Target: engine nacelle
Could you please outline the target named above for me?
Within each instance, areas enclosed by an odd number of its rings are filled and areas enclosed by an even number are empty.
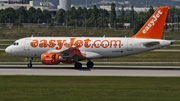
[[[68,64],[73,63],[75,62],[73,61],[69,58],[63,58],[58,54],[57,54],[43,53],[41,56],[41,58],[42,64],[47,65],[58,65],[60,62]]]
[[[41,58],[42,64],[47,65],[56,65],[60,63],[60,58],[62,57],[58,54],[54,54],[44,53],[41,55]]]

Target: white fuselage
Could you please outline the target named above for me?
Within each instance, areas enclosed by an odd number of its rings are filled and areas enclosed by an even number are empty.
[[[71,47],[74,47],[81,51],[85,57],[89,59],[96,58],[112,58],[125,56],[140,53],[147,51],[152,50],[171,45],[171,41],[158,39],[149,39],[133,38],[129,38],[119,37],[121,38],[113,37],[29,37],[27,38],[23,38],[16,41],[15,43],[18,43],[18,45],[14,45],[14,44],[6,48],[6,52],[12,55],[16,56],[25,57],[40,58],[42,54],[47,52],[50,51],[55,51],[60,52]]]

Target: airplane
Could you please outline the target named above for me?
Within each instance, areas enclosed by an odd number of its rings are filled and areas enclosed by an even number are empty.
[[[143,26],[136,34],[130,37],[28,37],[17,40],[11,45],[6,48],[5,51],[8,54],[15,56],[24,57],[29,59],[29,64],[28,62],[27,67],[32,67],[32,62],[33,58],[41,58],[42,64],[47,65],[57,65],[60,63],[64,63],[69,64],[74,63],[74,67],[77,68],[81,68],[82,64],[78,61],[84,60],[88,60],[87,65],[86,63],[87,68],[94,68],[94,63],[90,60],[98,58],[113,58],[127,56],[135,54],[149,51],[172,45],[173,41],[165,40],[161,39],[164,28],[164,26],[168,12],[168,7],[166,6],[160,6],[154,13]]]

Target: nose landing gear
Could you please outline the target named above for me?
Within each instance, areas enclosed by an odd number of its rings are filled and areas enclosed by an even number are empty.
[[[28,60],[29,58],[29,64],[28,62],[27,67],[32,67],[32,62],[33,58],[29,57]]]

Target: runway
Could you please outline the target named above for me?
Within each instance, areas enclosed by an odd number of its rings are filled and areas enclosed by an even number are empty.
[[[28,68],[24,65],[0,65],[0,75],[28,75],[47,76],[133,76],[152,77],[180,77],[180,66],[97,66],[91,69],[85,68],[85,66],[81,69],[74,69],[72,65],[60,65],[50,66],[38,65],[34,65],[34,67],[30,68]]]

